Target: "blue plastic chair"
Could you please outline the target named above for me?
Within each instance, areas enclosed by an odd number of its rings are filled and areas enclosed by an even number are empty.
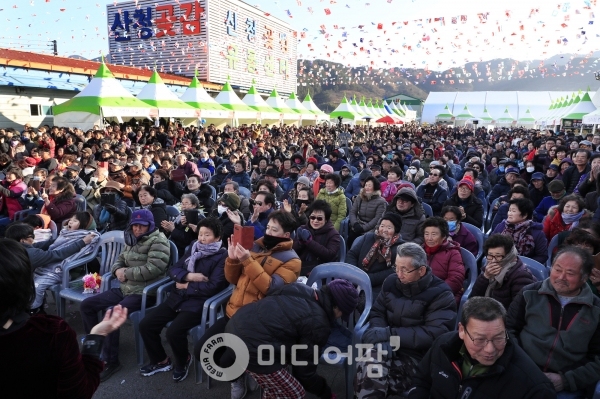
[[[338,259],[339,257],[339,262],[345,262],[346,255],[347,251],[346,243],[343,237],[340,234],[340,243],[339,254]]]
[[[351,200],[347,197],[346,198],[346,208],[347,206],[346,216],[349,216],[352,206],[353,205]]]
[[[465,266],[465,271],[466,275],[465,284],[467,285],[461,298],[460,303],[458,310],[457,315],[460,315],[465,302],[467,301],[471,293],[476,280],[478,275],[477,262],[475,258],[472,253],[464,248],[460,248],[461,254],[462,259]],[[460,317],[457,317],[456,326],[458,326],[458,322],[460,321]]]
[[[522,256],[518,256],[531,273],[538,281],[542,281],[549,277],[550,272],[548,268],[539,262],[533,259]]]
[[[481,230],[484,234],[486,231],[485,227],[486,225],[487,215],[489,211],[489,205],[487,201],[482,201],[484,213],[483,222],[481,228]]]
[[[349,228],[349,216],[348,216],[343,219],[342,220],[340,224],[340,230],[339,232],[342,238],[346,241],[348,240]]]
[[[100,273],[103,277],[101,288],[101,292],[107,291],[108,283],[105,276],[109,274],[111,266],[115,263],[122,250],[125,245],[123,231],[112,231],[103,234],[100,238],[100,243],[95,252],[87,257],[67,265],[63,269],[63,277],[62,288],[59,295],[60,299],[59,315],[63,318],[66,307],[66,301],[69,300],[76,302],[81,302],[95,294],[83,294],[83,285],[75,287],[69,287],[70,278],[69,271],[76,267],[84,265],[95,258],[99,251],[101,255],[100,266]]]
[[[491,228],[493,217],[495,216],[494,207],[498,202],[499,204],[499,198],[496,198],[490,205],[488,209],[488,211],[485,222],[485,232],[486,230],[488,235],[491,234]]]
[[[174,222],[176,218],[180,215],[180,212],[176,207],[172,206],[166,206],[166,211],[168,218],[168,219],[170,222]]]
[[[558,235],[555,235],[551,240],[548,245],[548,258],[546,264],[547,267],[550,268],[552,267],[553,253],[558,244]]]
[[[86,199],[82,195],[78,194],[75,196],[75,200],[77,205],[77,211],[80,212],[85,212],[87,209],[87,203]]]
[[[347,326],[349,330],[353,332],[351,345],[352,347],[352,363],[350,366],[346,356],[342,354],[341,359],[335,366],[344,367],[346,383],[346,395],[347,399],[353,398],[354,393],[353,384],[353,380],[356,373],[356,365],[354,360],[358,355],[358,350],[356,345],[362,342],[362,336],[368,327],[367,319],[373,303],[371,282],[367,274],[360,269],[350,264],[339,262],[332,262],[316,266],[311,272],[307,282],[307,286],[312,286],[314,282],[319,287],[335,278],[341,279],[345,279],[356,285],[358,290],[364,292],[365,298],[365,308],[359,318],[355,322],[355,314],[351,315]],[[325,362],[322,355],[321,364],[331,365],[331,363]]]
[[[476,261],[479,261],[483,255],[483,249],[484,239],[482,231],[480,229],[473,225],[462,221],[461,226],[462,226],[466,227],[469,231],[476,238],[478,246],[478,252],[476,256]]]
[[[424,212],[427,218],[428,217],[433,217],[433,211],[430,205],[426,203],[422,202],[421,204],[423,208]]]
[[[203,182],[207,182],[206,183],[210,182],[212,175],[212,174],[209,169],[203,168],[199,168],[198,170],[203,180]]]
[[[217,193],[216,189],[212,185],[208,185],[208,186],[211,190],[211,199],[216,202],[217,200]]]
[[[51,219],[48,226],[51,231],[52,237],[52,239],[56,239],[58,234],[58,229],[56,223],[52,220]]]
[[[37,209],[26,209],[24,210],[18,211],[14,213],[13,220],[16,221],[24,219],[27,216],[31,214],[39,214],[39,210]]]

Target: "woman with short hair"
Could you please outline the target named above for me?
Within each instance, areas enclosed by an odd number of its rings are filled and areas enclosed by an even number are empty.
[[[152,187],[147,185],[143,185],[137,193],[137,197],[142,209],[149,209],[153,216],[156,226],[159,227],[160,231],[164,233],[166,231],[162,225],[162,221],[168,221],[168,216],[166,210],[166,205],[164,201],[159,197],[156,189]]]
[[[48,192],[44,192],[42,195],[42,199],[44,200],[44,204],[40,213],[49,215],[51,219],[55,222],[57,226],[61,226],[64,221],[72,217],[77,211],[77,204],[75,200],[76,193],[72,184],[65,177],[55,177],[51,183]]]

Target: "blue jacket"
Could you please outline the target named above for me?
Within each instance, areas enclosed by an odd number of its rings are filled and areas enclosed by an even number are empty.
[[[351,199],[359,194],[361,189],[360,180],[359,178],[360,174],[356,174],[350,181],[347,186],[345,190],[345,196]]]
[[[226,184],[229,179],[233,181],[237,182],[240,187],[244,187],[250,190],[251,190],[251,180],[249,175],[244,171],[243,171],[239,173],[232,172],[227,175],[221,184],[220,187],[222,189],[224,188]]]
[[[510,185],[506,182],[505,178],[501,178],[493,188],[492,191],[489,196],[489,203],[491,204],[495,199],[507,194],[510,190],[511,189]]]
[[[551,207],[557,205],[558,205],[559,201],[554,199],[552,196],[545,196],[539,204],[534,211],[533,219],[537,222],[541,223]]]
[[[209,159],[205,162],[198,158],[197,165],[199,169],[202,168],[208,169],[210,171],[211,175],[214,175],[215,171],[215,167],[214,163],[212,159],[208,158]]]
[[[244,224],[247,226],[254,226],[254,240],[261,238],[265,235],[266,229],[268,222],[268,215],[275,210],[272,208],[267,211],[263,213],[259,214],[259,218],[253,223],[249,220]]]
[[[508,213],[509,205],[510,204],[506,203],[500,206],[497,211],[492,221],[491,230],[493,231],[500,222],[507,219]]]
[[[338,159],[336,162],[333,162],[329,161],[325,164],[331,165],[335,172],[336,171],[340,171],[342,167],[346,164],[348,164],[343,159],[339,158]]]

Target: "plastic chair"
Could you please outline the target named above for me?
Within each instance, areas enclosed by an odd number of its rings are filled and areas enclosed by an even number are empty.
[[[424,212],[427,218],[428,217],[433,217],[433,211],[430,205],[424,202],[421,203],[421,204],[423,208]]]
[[[18,211],[14,213],[13,220],[16,221],[24,219],[27,216],[31,214],[38,214],[40,210],[36,209],[26,209],[24,210]]]
[[[349,216],[348,216],[343,219],[342,220],[340,224],[340,231],[339,231],[342,238],[346,241],[348,240],[349,228]]]
[[[217,193],[216,189],[212,185],[208,185],[208,186],[211,190],[211,196],[212,200],[216,202],[217,200]]]
[[[346,383],[346,395],[347,399],[353,398],[354,393],[353,384],[353,380],[356,373],[356,365],[354,360],[358,355],[358,350],[356,345],[362,342],[362,336],[368,327],[367,319],[373,303],[371,283],[367,274],[360,269],[350,264],[339,262],[332,262],[317,266],[312,270],[307,282],[307,286],[312,286],[314,282],[319,287],[335,278],[345,279],[356,285],[358,290],[364,292],[365,296],[365,308],[359,318],[355,321],[355,314],[351,315],[347,326],[349,330],[353,332],[351,345],[352,351],[352,364],[348,364],[349,362],[346,356],[342,353],[340,361],[334,365],[344,368]],[[321,356],[321,363],[330,365],[331,363],[325,362],[323,356]]]
[[[51,231],[52,237],[52,239],[56,239],[58,234],[58,229],[56,224],[54,221],[50,220],[49,225],[50,226],[48,226]]]
[[[489,211],[489,207],[487,201],[482,201],[484,213],[483,221],[482,223],[481,230],[484,234],[486,231],[485,227],[486,225],[487,215]]]
[[[553,253],[555,249],[558,245],[558,235],[555,235],[551,240],[548,245],[548,259],[545,265],[550,269],[552,265]]]
[[[66,301],[69,300],[76,302],[80,302],[95,294],[83,294],[83,285],[76,287],[69,287],[69,271],[75,268],[83,265],[95,258],[99,252],[101,253],[100,268],[100,272],[103,276],[103,280],[101,286],[101,292],[107,291],[108,282],[105,275],[109,274],[111,267],[115,262],[125,246],[123,231],[112,231],[103,234],[100,238],[100,243],[94,253],[87,257],[67,265],[63,269],[63,277],[62,288],[60,291],[60,316],[64,318],[64,312],[66,308]]]
[[[209,169],[203,168],[199,168],[198,170],[200,174],[203,179],[203,182],[207,182],[206,183],[210,182],[212,175],[212,174]]]
[[[180,212],[176,207],[172,206],[166,206],[166,211],[168,218],[168,219],[170,222],[174,222],[176,218],[180,215]]]
[[[87,203],[86,199],[82,195],[78,194],[75,196],[75,200],[77,205],[77,211],[80,212],[85,212],[87,209]]]
[[[347,206],[346,216],[349,216],[352,205],[353,205],[351,200],[347,197],[346,198],[346,208]]]
[[[488,233],[486,234],[491,234],[491,226],[493,218],[495,215],[494,209],[495,205],[499,203],[499,198],[497,198],[490,204],[486,218],[485,223],[485,229]]]
[[[550,272],[548,268],[542,264],[535,260],[524,256],[518,256],[531,273],[538,281],[542,281],[549,277]]]
[[[476,261],[479,261],[483,255],[483,247],[484,239],[482,231],[478,228],[471,224],[464,222],[463,221],[460,225],[465,227],[473,234],[477,241],[478,247],[478,252],[476,256]]]
[[[457,315],[460,315],[465,302],[467,301],[470,295],[478,275],[477,262],[475,258],[472,253],[464,248],[460,248],[461,254],[462,259],[465,266],[466,277],[465,282],[466,286],[464,292],[461,298],[460,303],[458,310]],[[457,317],[456,326],[457,326],[461,316]]]
[[[251,197],[251,192],[248,188],[240,186],[238,192],[239,190],[239,194],[244,197],[250,199]]]
[[[346,243],[343,237],[340,234],[340,240],[339,257],[338,255],[339,262],[345,262],[346,255],[347,251]]]

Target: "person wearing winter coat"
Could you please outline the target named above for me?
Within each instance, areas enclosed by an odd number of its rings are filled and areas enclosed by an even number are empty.
[[[402,178],[402,170],[398,167],[392,167],[389,171],[387,176],[387,180],[382,183],[381,184],[382,197],[389,203],[391,202],[397,193],[402,182],[400,179]]]
[[[40,212],[40,213],[49,215],[56,224],[57,226],[61,226],[64,221],[72,217],[77,210],[77,204],[74,198],[76,194],[73,186],[69,183],[67,179],[63,177],[55,177],[51,183],[48,192],[44,192],[41,196],[44,201],[44,204]]]
[[[354,199],[352,208],[349,215],[349,237],[351,241],[363,234],[374,230],[378,221],[384,213],[388,203],[381,197],[380,184],[376,177],[370,176],[365,181],[364,186],[359,195]]]
[[[559,201],[566,195],[566,191],[564,187],[564,183],[559,180],[554,180],[548,184],[548,188],[550,192],[549,196],[545,197],[535,209],[533,219],[537,222],[542,222],[544,218],[552,207],[558,205]]]
[[[396,214],[390,213],[383,215],[375,232],[370,232],[356,239],[346,257],[346,263],[356,266],[367,273],[370,279],[373,293],[373,298],[375,298],[379,292],[384,281],[389,275],[394,273],[394,266],[397,247],[404,242],[400,237],[401,223],[401,218]]]
[[[251,180],[249,174],[245,170],[245,166],[244,161],[238,160],[234,166],[234,171],[229,173],[222,182],[220,186],[221,190],[227,182],[232,181],[237,182],[240,187],[244,187],[251,191]]]
[[[352,157],[351,162],[350,160],[350,165],[358,169],[360,168],[361,162],[363,163],[361,164],[365,164],[365,157],[363,151],[358,147],[353,150]]]
[[[129,223],[130,217],[132,212],[125,201],[122,200],[123,194],[118,183],[113,181],[108,181],[99,191],[100,195],[113,193],[116,194],[115,205],[98,203],[95,207],[93,213],[94,218],[97,224],[98,231],[103,232],[118,230],[122,231],[126,229]]]
[[[385,279],[381,291],[374,301],[369,317],[369,327],[362,336],[362,343],[374,345],[367,352],[368,361],[358,361],[355,388],[357,398],[384,398],[389,395],[401,395],[411,387],[417,365],[438,336],[454,329],[456,318],[456,304],[452,293],[447,285],[433,274],[427,263],[427,257],[423,249],[416,243],[406,243],[398,246],[393,273]],[[372,376],[369,370],[375,366],[379,367],[380,377]]]
[[[550,208],[543,224],[543,230],[548,242],[550,242],[554,236],[563,231],[569,231],[576,227],[581,220],[584,220],[592,217],[592,213],[585,209],[585,204],[583,199],[577,194],[570,194],[562,198],[559,204],[555,207]]]
[[[396,213],[402,218],[401,239],[406,242],[414,242],[418,244],[422,244],[423,240],[419,232],[419,226],[426,218],[421,204],[414,189],[407,187],[402,187],[394,197],[390,204],[386,209],[385,213]]]
[[[313,268],[320,264],[339,260],[341,240],[340,235],[333,225],[331,218],[332,211],[330,205],[325,200],[317,200],[309,206],[306,212],[309,222],[305,225],[299,227],[296,231],[293,248],[299,256],[302,263],[300,276],[309,276]]]
[[[548,188],[544,180],[544,176],[542,172],[537,172],[532,175],[531,182],[529,189],[529,197],[532,201],[535,208],[539,205],[544,198],[550,195]]]
[[[331,215],[330,219],[336,230],[340,230],[341,221],[347,216],[346,198],[343,190],[340,186],[341,182],[341,177],[337,174],[332,173],[325,176],[325,188],[321,189],[316,199],[319,200],[323,200],[329,204],[331,208]]]
[[[355,310],[358,300],[358,291],[348,280],[336,279],[316,289],[298,283],[287,285],[275,291],[265,298],[240,308],[228,323],[225,332],[239,337],[248,349],[249,353],[248,374],[253,377],[260,387],[264,398],[304,398],[307,391],[319,398],[330,398],[334,397],[326,379],[317,374],[318,360],[314,358],[314,353],[320,353],[325,348],[337,318],[347,320]],[[261,345],[273,345],[275,363],[267,365],[260,361]],[[228,348],[225,357],[229,361],[222,367],[230,367],[236,355],[232,348]],[[297,350],[292,348],[300,342],[305,348]],[[304,364],[294,363],[291,368],[291,359],[296,359]],[[287,356],[290,352],[294,352],[294,357]]]
[[[228,285],[224,275],[224,266],[228,251],[222,247],[222,226],[218,219],[212,218],[207,218],[198,222],[196,240],[175,265],[170,268],[168,272],[169,276],[175,285],[166,301],[145,317],[140,324],[140,332],[147,352],[151,361],[140,369],[142,376],[150,376],[160,372],[165,372],[173,369],[173,382],[183,381],[187,376],[192,359],[188,349],[187,335],[189,330],[201,323],[204,301],[224,290]],[[166,336],[173,353],[173,359],[167,356],[161,341],[161,332],[167,323],[171,323],[166,332]]]
[[[333,168],[329,165],[325,164],[320,167],[319,172],[319,176],[313,181],[312,186],[313,194],[316,199],[321,189],[325,188],[325,179],[328,174],[333,174],[334,172]]]
[[[172,191],[169,186],[169,174],[166,170],[159,169],[154,172],[153,177],[153,186],[157,191],[157,197],[163,200],[166,205],[174,205],[179,202],[177,198],[172,194]]]
[[[183,257],[186,248],[198,238],[197,225],[188,222],[186,217],[190,212],[194,212],[198,214],[198,220],[204,219],[204,216],[200,213],[199,206],[199,202],[196,196],[192,194],[184,194],[181,198],[181,211],[174,221],[165,220],[161,222],[161,226],[170,240],[177,246],[179,258]]]
[[[520,259],[511,237],[499,234],[492,234],[486,241],[484,245],[484,252],[487,262],[485,269],[477,278],[469,298],[480,296],[490,297],[498,301],[507,309],[523,287],[537,281]]]
[[[214,205],[214,201],[212,197],[212,191],[210,188],[208,183],[202,181],[202,177],[198,175],[193,175],[187,178],[185,189],[181,190],[177,188],[175,191],[175,196],[180,197],[184,194],[194,194],[198,199],[200,203],[200,206],[207,214],[211,208],[212,209]]]
[[[141,309],[143,289],[148,285],[165,276],[170,257],[170,246],[166,236],[157,229],[151,212],[145,208],[132,213],[131,221],[124,233],[125,245],[117,260],[111,267],[111,274],[119,280],[120,284],[119,288],[113,288],[85,299],[81,304],[80,308],[83,321],[84,329],[87,334],[98,321],[98,313],[118,304],[128,309],[129,314]],[[102,353],[102,360],[106,362],[105,368],[100,377],[100,381],[105,381],[122,368],[118,358],[119,340],[119,332],[117,331],[107,337]]]
[[[405,175],[405,180],[412,183],[417,187],[421,184],[426,177],[425,172],[421,167],[421,162],[418,160],[413,160]]]
[[[492,232],[497,226],[502,221],[507,219],[508,212],[510,205],[508,202],[506,202],[501,204],[492,220],[491,228]],[[514,199],[524,198],[529,199],[529,191],[525,186],[515,185],[508,193],[506,196],[507,201]]]
[[[193,175],[201,176],[198,170],[198,166],[194,163],[189,161],[188,160],[185,154],[180,153],[175,157],[177,167],[175,168],[180,170],[184,170],[186,176],[189,177]]]
[[[352,171],[348,165],[344,165],[341,169],[340,171],[341,183],[341,187],[344,191],[346,189],[353,178],[353,174]]]
[[[515,167],[510,167],[506,169],[506,173],[504,177],[500,179],[498,183],[494,185],[488,199],[491,204],[495,199],[507,194],[511,189],[513,184],[520,176],[519,169]]]
[[[357,175],[353,176],[345,190],[346,197],[352,200],[357,196],[358,196],[363,186],[365,181],[368,177],[372,175],[370,169],[364,169]]]
[[[9,221],[13,219],[15,213],[23,209],[21,198],[27,189],[27,185],[23,181],[23,177],[20,168],[13,168],[8,171],[4,180],[0,184],[0,214],[8,218],[5,224],[8,224]]]
[[[445,281],[452,291],[457,304],[459,304],[463,291],[463,285],[465,278],[465,269],[460,250],[460,245],[452,241],[448,240],[449,234],[449,230],[448,223],[440,217],[430,217],[424,221],[421,226],[424,242],[422,245],[427,255],[428,264],[435,276]]]
[[[444,204],[448,197],[448,192],[440,186],[439,182],[442,178],[445,172],[442,166],[435,166],[435,167],[427,179],[427,183],[418,187],[416,191],[418,197],[422,199],[422,202],[428,204],[432,209],[434,215],[439,216],[439,215]]]
[[[429,148],[425,148],[423,152],[423,157],[420,162],[420,165],[423,170],[428,171],[430,168],[430,163],[436,160],[434,158],[434,153],[433,149]]]
[[[453,194],[444,202],[443,206],[455,206],[461,209],[462,219],[461,221],[471,224],[479,228],[483,226],[484,210],[482,201],[474,195],[475,187],[473,181],[468,177],[464,177],[458,184],[457,191]]]
[[[441,216],[448,223],[449,235],[447,239],[459,244],[461,248],[464,248],[473,254],[477,258],[479,247],[477,240],[468,228],[462,224],[463,220],[463,215],[459,207],[453,206],[445,206],[441,212]]]
[[[143,209],[148,209],[152,214],[157,227],[160,231],[164,233],[165,231],[164,227],[162,226],[162,222],[169,220],[166,210],[166,205],[162,199],[158,198],[156,189],[147,185],[143,185],[136,194],[138,198],[140,204]]]
[[[219,219],[223,228],[221,237],[223,242],[223,246],[227,249],[229,244],[229,238],[233,236],[235,224],[245,225],[245,218],[240,209],[241,197],[235,193],[224,193],[217,199],[217,207],[210,212],[209,217],[214,217]]]
[[[510,201],[507,219],[499,224],[492,232],[511,236],[519,255],[531,258],[545,265],[548,256],[547,251],[547,240],[544,234],[542,224],[532,221],[533,207],[532,202],[528,199],[516,199]]]
[[[413,385],[408,395],[408,399],[450,399],[466,397],[470,399],[556,399],[557,395],[553,385],[526,353],[507,333],[506,318],[506,311],[499,302],[491,298],[475,297],[465,303],[457,331],[452,331],[436,337],[431,347],[417,367],[413,379]]]

